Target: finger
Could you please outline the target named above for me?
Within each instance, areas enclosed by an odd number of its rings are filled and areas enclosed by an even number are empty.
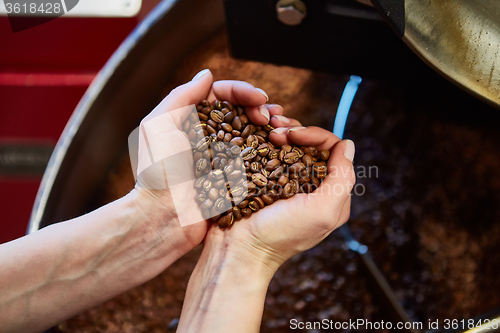
[[[283,108],[281,105],[275,104],[266,104],[267,109],[268,109],[271,116],[271,117],[277,115],[283,115]]]
[[[286,117],[281,115],[273,115],[270,122],[271,126],[276,127],[274,128],[282,127],[303,126],[300,122],[295,119]]]
[[[272,143],[278,147],[283,145],[286,144],[292,144],[292,143],[288,138],[287,133],[290,128],[291,127],[278,127],[271,131],[269,135],[269,139],[273,142]]]
[[[216,98],[220,100],[228,101],[234,105],[253,106],[258,106],[263,105],[267,102],[268,98],[267,94],[262,89],[256,88],[249,83],[242,81],[225,80],[221,81],[213,82],[213,90],[208,98]]]
[[[270,115],[269,111],[265,105],[262,105],[258,107],[248,107],[250,106],[245,107],[245,111],[247,116],[252,123],[256,125],[262,125],[260,126],[266,125],[268,124],[270,119]]]
[[[333,146],[341,140],[331,132],[322,128],[313,126],[308,127],[298,127],[292,128],[287,132],[288,139],[296,145],[301,146],[313,146],[320,150],[331,150]]]

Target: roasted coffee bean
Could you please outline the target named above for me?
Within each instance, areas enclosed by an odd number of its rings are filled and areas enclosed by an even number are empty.
[[[207,125],[206,128],[207,133],[211,135],[212,134],[216,134],[216,130],[212,127],[213,126]]]
[[[254,200],[253,200],[248,203],[248,207],[254,212],[256,212],[260,210],[260,205]]]
[[[207,196],[203,193],[201,193],[197,195],[196,200],[199,204],[200,204],[207,199]]]
[[[289,176],[290,179],[299,179],[300,177],[300,175],[296,173],[290,173]]]
[[[279,163],[279,158],[280,150],[278,149],[271,149],[268,154],[268,159],[270,160],[277,159]],[[269,146],[269,143],[268,144]]]
[[[266,138],[265,140],[262,136],[256,135],[259,145],[265,143],[266,143]]]
[[[209,192],[212,187],[212,182],[208,179],[204,181],[203,185],[203,189],[205,192]]]
[[[294,194],[298,193],[300,185],[297,179],[294,179],[290,180],[291,185],[292,183],[292,188],[293,194]]]
[[[319,179],[315,177],[311,178],[311,184],[317,187],[319,187],[320,183]]]
[[[231,133],[233,137],[239,137],[241,136],[241,132],[233,129],[233,131]]]
[[[203,201],[200,206],[202,210],[206,210],[210,209],[213,205],[213,201],[209,199],[207,199]]]
[[[277,159],[271,159],[266,163],[265,168],[267,170],[272,171],[279,167],[280,167],[281,164],[279,160]]]
[[[308,154],[312,156],[313,157],[315,157],[317,154],[317,149],[314,147],[305,147],[307,148],[303,148],[305,149],[303,150],[305,154]]]
[[[237,205],[240,209],[242,209],[246,207],[247,207],[249,200],[246,199],[242,201]]]
[[[270,179],[279,179],[283,174],[283,168],[284,167],[280,166],[273,170],[269,176]]]
[[[264,177],[268,178],[271,172],[263,168],[260,170],[260,172]]]
[[[291,152],[283,156],[283,162],[288,163],[286,164],[291,164],[296,163],[299,159],[299,155],[296,153],[298,152]]]
[[[298,179],[299,184],[309,183],[311,180],[308,176],[304,176]]]
[[[223,179],[224,175],[224,174],[223,170],[217,169],[215,170],[211,170],[208,175],[209,180],[213,181],[217,181]]]
[[[257,130],[254,134],[254,135],[262,137],[264,139],[266,139],[268,137],[268,133],[262,130]]]
[[[288,153],[285,150],[281,149],[279,153],[278,158],[280,162],[283,162],[284,156]]]
[[[211,148],[217,153],[221,153],[221,152],[225,151],[226,147],[226,146],[223,141],[218,141],[216,142],[211,144]]]
[[[196,179],[194,185],[196,189],[203,190],[203,185],[206,180],[206,178],[202,177],[200,177]]]
[[[203,159],[199,159],[196,163],[196,168],[198,171],[202,171],[206,169],[208,166],[208,161],[206,159],[202,158]]]
[[[321,160],[326,161],[329,159],[330,155],[330,151],[328,150],[323,150],[321,151],[320,151],[318,156]]]
[[[218,221],[218,226],[221,228],[226,228],[232,225],[234,221],[233,213],[231,212],[226,215],[221,217]]]
[[[250,165],[250,171],[254,173],[256,173],[260,172],[262,166],[260,162],[251,162]]]
[[[226,180],[222,179],[214,182],[212,182],[212,187],[214,187],[218,189],[222,188],[225,184],[225,181]]]
[[[293,148],[291,145],[286,144],[282,146],[281,149],[282,150],[286,152],[287,153],[291,152]]]
[[[208,198],[213,201],[217,200],[217,199],[219,196],[219,190],[216,188],[212,187],[208,193]]]
[[[290,181],[289,178],[284,175],[282,176],[278,179],[277,184],[278,185],[282,187],[283,187]]]
[[[245,208],[241,209],[241,212],[244,217],[248,217],[252,215],[253,211],[249,208]]]
[[[249,122],[249,120],[247,116],[245,115],[247,114],[241,114],[240,116],[239,114],[240,121],[241,119],[242,126],[244,126],[248,124]],[[254,126],[253,124],[252,126]]]
[[[240,147],[236,145],[232,145],[231,147],[226,150],[226,153],[230,156],[237,156],[241,151]]]
[[[260,209],[264,208],[265,207],[265,203],[264,203],[263,199],[260,198],[262,197],[255,197],[254,200],[258,204]]]
[[[263,156],[260,161],[262,165],[263,165],[267,164],[268,160],[267,157]]]
[[[245,191],[245,187],[240,185],[236,185],[236,186],[231,187],[230,191],[233,196],[234,197],[238,197],[243,196]]]
[[[246,140],[246,146],[248,147],[257,148],[258,146],[258,142],[257,138],[253,135],[249,135]]]
[[[204,114],[207,115],[213,110],[213,107],[209,106],[205,107],[200,111]]]
[[[225,115],[230,112],[230,109],[226,108],[223,107],[221,110],[221,112]]]
[[[322,179],[316,175],[322,174],[326,174],[327,170],[327,166],[323,163],[325,162],[317,162],[313,164],[313,170],[314,174],[316,177]]]
[[[236,206],[232,208],[232,212],[234,216],[235,221],[239,221],[241,220],[243,216],[242,217],[241,209],[237,206]]]
[[[184,122],[182,127],[184,132],[188,133],[190,129],[191,125],[191,122],[188,120],[187,120]]]
[[[277,181],[272,179],[268,180],[267,188],[270,190],[274,188],[274,186],[278,185],[277,184]]]
[[[247,138],[250,134],[251,135],[255,133],[255,126],[251,124],[247,125],[246,125],[241,134],[241,135],[243,138]]]
[[[304,155],[305,155],[302,149],[301,149],[297,147],[293,147],[292,150],[292,152],[296,152],[299,157],[300,160]]]
[[[223,169],[224,173],[227,175],[231,174],[234,170],[234,168],[233,164],[228,164],[230,165],[226,165]]]
[[[268,191],[267,190],[267,195],[269,195],[273,200],[277,200],[279,199],[279,195],[277,191],[273,189],[272,189]]]
[[[211,104],[208,100],[204,99],[206,100],[202,100],[200,104],[201,105],[204,107],[210,107],[211,105]]]
[[[229,142],[231,143],[241,147],[244,143],[244,139],[241,137],[235,137]]]
[[[265,155],[266,157],[269,152],[269,148],[268,144],[264,143],[262,143],[257,147],[257,151],[258,155],[264,157]]]
[[[263,194],[261,197],[261,198],[266,205],[270,205],[274,202],[273,198],[269,195],[267,194]]]
[[[241,120],[239,116],[235,116],[231,123],[233,129],[241,132],[242,126]]]
[[[232,104],[230,102],[226,101],[222,101],[221,104],[223,108],[226,108],[232,111],[234,109]]]
[[[203,137],[203,138],[199,140],[196,146],[199,152],[200,151],[206,150],[208,147],[209,142],[210,142],[208,137]]]
[[[221,101],[217,99],[216,99],[214,103],[214,108],[217,110],[221,110],[222,108],[222,101]]]
[[[302,164],[303,162],[305,166],[309,167],[313,165],[314,161],[312,156],[308,154],[305,154],[302,158]]]
[[[294,195],[293,191],[293,187],[292,183],[288,182],[283,188],[283,190],[281,194],[281,197],[286,199],[287,198],[288,198]]]
[[[254,158],[257,154],[256,149],[252,147],[246,147],[241,153],[241,155],[244,161],[248,161]]]
[[[223,142],[228,143],[232,140],[233,136],[229,133],[225,133],[223,140]]]
[[[303,162],[299,162],[292,164],[288,169],[289,173],[293,173],[297,174],[306,168],[306,167]]]
[[[199,120],[203,121],[207,121],[208,120],[208,116],[207,115],[200,112],[198,112],[197,115],[199,119]]]
[[[261,186],[266,186],[268,181],[266,177],[260,173],[254,173],[252,176],[252,181],[258,186],[263,187]]]
[[[230,111],[231,112],[226,113],[224,117],[224,122],[229,123],[231,123],[235,116],[234,112]]]
[[[235,181],[242,177],[243,174],[241,170],[234,170],[232,173],[227,176],[229,181],[230,180]]]
[[[208,119],[207,121],[207,125],[208,125],[214,128],[215,130],[217,127],[218,123],[217,123],[211,119]]]
[[[301,185],[301,189],[303,193],[310,193],[313,191],[313,187],[312,184],[308,183],[306,183]]]
[[[225,132],[223,130],[219,130],[221,131],[217,132],[217,140],[222,141],[224,138]]]
[[[210,114],[210,119],[217,123],[222,123],[224,119],[224,114],[220,111],[216,110],[212,110]]]
[[[243,186],[247,188],[248,190],[248,191],[256,189],[257,185],[252,181],[246,180],[245,182],[244,180]]]
[[[221,127],[224,131],[229,133],[232,132],[233,128],[232,130],[231,124],[230,126],[228,123],[223,122],[221,125]]]
[[[227,203],[224,198],[219,198],[215,201],[214,206],[214,207],[217,211],[222,212],[224,210],[225,210]]]

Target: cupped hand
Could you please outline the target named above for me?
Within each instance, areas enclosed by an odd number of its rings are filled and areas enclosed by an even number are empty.
[[[141,125],[129,139],[132,165],[135,166],[136,182],[135,190],[138,199],[145,212],[151,219],[150,227],[160,234],[168,228],[176,228],[183,239],[179,240],[184,244],[183,252],[188,251],[201,242],[205,236],[208,228],[208,222],[201,216],[201,212],[195,199],[197,193],[193,186],[194,180],[194,173],[192,149],[188,136],[183,130],[183,124],[186,119],[196,113],[196,104],[205,99],[212,101],[216,99],[232,101],[245,106],[247,115],[254,124],[263,125],[268,124],[271,113],[280,107],[266,106],[267,94],[248,83],[239,81],[213,81],[212,73],[207,69],[199,73],[189,82],[172,90],[152,112],[141,121]],[[134,163],[134,155],[138,157]]]
[[[277,128],[270,134],[271,141],[277,146],[288,144],[299,146],[314,146],[321,150],[329,150],[331,154],[327,164],[328,174],[319,187],[312,193],[307,194],[303,193],[297,194],[288,199],[282,199],[252,214],[249,218],[245,218],[226,229],[221,229],[215,224],[211,225],[204,243],[211,248],[220,246],[243,260],[258,261],[275,269],[289,258],[314,246],[329,235],[333,231],[347,221],[350,213],[351,198],[350,194],[355,182],[355,177],[352,161],[354,157],[354,143],[349,140],[342,140],[327,130],[317,127],[304,127],[296,120],[288,118],[282,116],[282,110],[276,110],[269,124]]]

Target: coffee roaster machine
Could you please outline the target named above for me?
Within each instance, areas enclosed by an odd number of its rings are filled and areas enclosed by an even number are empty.
[[[370,5],[352,0],[295,1],[289,0],[165,0],[156,7],[121,45],[96,78],[78,105],[55,149],[44,175],[31,217],[28,234],[50,224],[80,215],[88,211],[93,197],[106,175],[124,150],[128,135],[155,105],[166,80],[171,78],[180,60],[197,46],[226,27],[232,54],[236,57],[343,74],[356,74],[365,77],[380,77],[403,82],[411,89],[425,91],[448,83],[437,74],[399,39],[405,35],[404,22],[404,1],[375,1],[376,9]],[[409,320],[390,287],[365,249],[361,251],[355,240],[351,239],[350,247],[357,253],[373,283],[374,291],[386,305],[388,317],[401,321]],[[453,72],[447,71],[436,59],[421,51],[419,55],[448,78],[453,80]],[[455,81],[460,86],[477,95],[482,93],[476,87]],[[482,94],[483,99],[495,106],[497,102],[490,95]],[[487,315],[492,319],[500,316],[499,311]],[[428,84],[421,86],[425,76]],[[410,16],[408,22],[415,22]]]

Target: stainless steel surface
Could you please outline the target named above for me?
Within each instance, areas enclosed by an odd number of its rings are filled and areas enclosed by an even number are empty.
[[[278,18],[281,22],[287,25],[299,25],[305,17],[307,12],[305,4],[299,0],[281,0],[277,2],[276,7]]]
[[[500,64],[499,60],[500,44],[500,0],[457,0],[453,1],[443,0],[428,1],[416,0],[405,0],[405,28],[403,40],[423,59],[432,67],[463,88],[490,103],[500,109]]]
[[[28,227],[29,234],[47,225],[83,214],[88,208],[89,198],[93,197],[111,167],[125,147],[128,136],[141,120],[157,103],[162,89],[180,61],[199,44],[222,29],[224,24],[222,5],[221,0],[165,0],[160,3],[134,30],[115,52],[88,89],[70,119],[51,157],[38,192]]]

